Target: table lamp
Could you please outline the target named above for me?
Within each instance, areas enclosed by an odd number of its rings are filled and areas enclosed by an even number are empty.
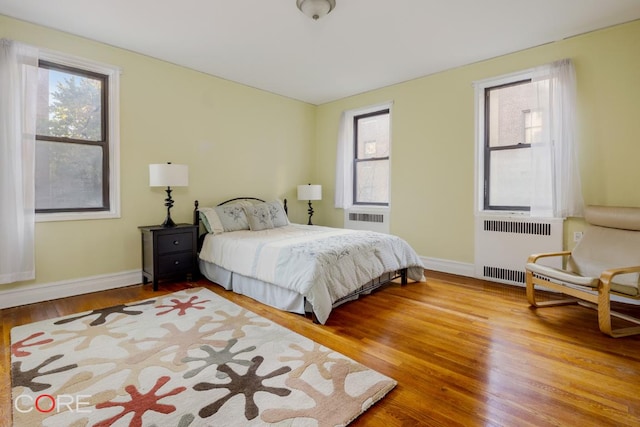
[[[162,224],[162,227],[173,227],[176,225],[170,215],[170,210],[173,206],[173,200],[171,196],[172,187],[188,186],[188,165],[174,164],[169,162],[165,164],[149,164],[149,185],[152,187],[166,187],[167,198],[165,200],[165,206],[167,207],[167,211],[165,220]]]
[[[313,185],[309,184],[307,185],[298,185],[297,192],[298,200],[308,200],[308,210],[309,218],[308,225],[313,225],[311,219],[314,212],[312,206],[312,200],[322,200],[322,185]]]

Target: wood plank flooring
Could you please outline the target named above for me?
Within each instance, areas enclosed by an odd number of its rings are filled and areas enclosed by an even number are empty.
[[[596,312],[576,305],[533,310],[528,307],[523,288],[514,287],[427,271],[427,283],[393,284],[373,294],[336,308],[325,326],[313,324],[310,319],[273,309],[227,291],[205,280],[161,284],[159,293],[168,293],[192,286],[204,286],[240,305],[350,357],[397,380],[398,387],[354,422],[353,426],[640,426],[640,336],[614,339],[598,332]],[[0,426],[11,426],[9,331],[12,327],[35,321],[148,298],[156,295],[148,284],[0,310],[2,364],[0,374]],[[638,314],[639,307],[626,308]]]

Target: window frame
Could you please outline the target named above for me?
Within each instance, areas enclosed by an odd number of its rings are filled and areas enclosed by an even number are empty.
[[[489,124],[491,119],[489,98],[491,90],[497,90],[518,85],[531,83],[531,79],[524,79],[493,86],[484,87],[484,107],[485,111],[484,118],[484,180],[483,207],[485,211],[530,211],[530,206],[502,205],[491,205],[490,202],[491,195],[490,191],[491,187],[491,153],[501,151],[525,149],[531,149],[531,144],[524,142],[524,120],[523,127],[522,141],[509,145],[502,145],[494,147],[490,147],[490,128]]]
[[[531,144],[519,144],[489,148],[489,126],[487,125],[489,118],[488,90],[511,86],[533,80],[533,69],[522,71],[474,82],[475,90],[475,134],[476,158],[475,167],[476,171],[475,178],[475,201],[476,213],[488,213],[522,215],[529,215],[530,207],[499,205],[489,205],[490,165],[489,155],[491,151],[499,151],[509,149],[531,148]]]
[[[352,174],[353,191],[352,195],[353,197],[352,204],[355,206],[373,206],[388,207],[391,201],[383,202],[361,202],[357,200],[357,190],[358,186],[357,177],[357,167],[360,163],[384,161],[388,162],[389,172],[389,180],[391,167],[390,161],[391,143],[391,113],[390,108],[381,108],[376,110],[354,115],[352,124],[353,128],[353,176]],[[358,158],[358,124],[359,120],[384,115],[389,114],[389,155],[382,157],[374,157],[363,159]],[[389,181],[387,181],[388,192],[390,196]]]
[[[108,115],[108,76],[103,74],[93,72],[78,68],[58,64],[40,59],[39,61],[38,68],[64,72],[78,76],[91,78],[101,81],[101,104],[100,109],[101,123],[100,138],[96,140],[83,139],[36,134],[36,144],[41,141],[65,144],[78,144],[90,146],[100,147],[102,151],[102,207],[96,207],[53,208],[39,209],[36,208],[36,213],[84,212],[93,211],[109,211],[110,207],[109,188],[109,128],[108,124],[109,120]]]
[[[119,153],[120,147],[119,124],[119,79],[121,70],[117,67],[88,60],[63,53],[45,50],[41,50],[39,56],[39,68],[41,63],[53,65],[54,69],[67,70],[80,75],[84,74],[90,77],[105,76],[103,104],[103,141],[100,142],[57,137],[39,136],[38,140],[61,142],[77,142],[89,145],[105,144],[106,152],[103,156],[103,207],[97,208],[62,209],[48,209],[38,210],[35,215],[37,222],[120,218],[120,158]]]

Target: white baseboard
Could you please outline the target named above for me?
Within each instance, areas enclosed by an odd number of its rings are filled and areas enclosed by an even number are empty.
[[[88,277],[44,284],[35,284],[4,291],[0,289],[0,309],[12,307],[50,300],[83,294],[123,287],[141,283],[142,278],[140,269],[118,273]]]
[[[141,270],[133,270],[114,274],[102,275],[45,284],[36,284],[9,290],[0,290],[0,309],[13,307],[50,300],[129,286],[141,283]],[[475,268],[473,264],[434,258],[420,257],[425,269],[437,271],[467,277],[475,277]],[[640,305],[640,301],[631,301],[613,295],[611,300]]]
[[[475,277],[475,264],[435,258],[421,257],[425,269],[458,275],[468,277]]]
[[[35,284],[8,290],[0,290],[0,309],[12,307],[100,291],[123,287],[141,283],[141,270],[136,270],[82,278],[44,284]],[[455,261],[433,258],[421,257],[425,269],[470,277],[474,277],[474,265]]]

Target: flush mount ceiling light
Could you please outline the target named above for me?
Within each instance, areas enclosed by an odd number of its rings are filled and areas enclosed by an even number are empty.
[[[335,8],[335,0],[296,0],[297,6],[304,14],[313,19],[316,20],[326,15],[330,12]]]

